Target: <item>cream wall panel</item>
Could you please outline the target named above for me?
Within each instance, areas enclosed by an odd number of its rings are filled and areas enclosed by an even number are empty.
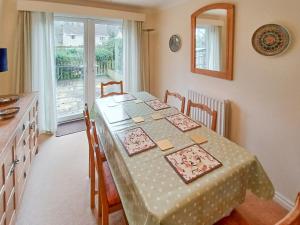
[[[279,0],[236,0],[228,1],[236,4],[236,23],[234,69],[234,81],[228,81],[190,73],[190,17],[192,13],[203,6],[217,2],[206,0],[192,0],[182,5],[160,11],[152,16],[152,20],[155,25],[156,32],[152,36],[152,89],[155,95],[162,97],[166,89],[178,91],[185,95],[188,89],[206,93],[214,97],[232,100],[232,116],[230,126],[230,138],[234,141],[250,150],[257,156],[270,176],[275,186],[276,190],[293,202],[300,187],[300,149],[299,145],[300,135],[300,79],[299,70],[300,48],[300,28],[299,24],[300,18],[299,10],[300,6],[300,1],[296,0],[283,1]],[[289,50],[284,55],[273,57],[265,57],[256,53],[252,47],[251,42],[252,34],[257,28],[267,23],[279,23],[289,28],[292,36],[293,42]],[[182,38],[183,47],[178,53],[172,53],[167,46],[171,34],[179,34]]]
[[[11,92],[11,82],[13,74],[14,60],[14,51],[15,39],[16,33],[17,19],[16,0],[0,0],[0,47],[3,48],[8,48],[9,71],[4,73],[0,73],[0,94],[6,94]]]

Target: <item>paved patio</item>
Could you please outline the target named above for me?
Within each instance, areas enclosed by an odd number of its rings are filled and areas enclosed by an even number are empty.
[[[57,86],[57,117],[60,118],[68,116],[76,115],[77,114],[81,114],[83,110],[85,102],[84,81],[83,77],[82,79],[68,80],[58,81]],[[106,82],[111,81],[110,77],[106,76],[100,76],[96,78],[96,98],[100,96],[100,86],[101,82]]]

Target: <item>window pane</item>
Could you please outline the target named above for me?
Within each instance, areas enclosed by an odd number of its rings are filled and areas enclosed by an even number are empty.
[[[196,41],[197,39],[196,46],[196,68],[207,68],[207,30],[206,28],[198,27],[196,30]]]
[[[122,21],[97,21],[95,25],[95,53],[96,57],[95,61],[96,81],[96,98],[100,97],[101,89],[101,82],[106,82],[114,80],[119,81],[123,79],[123,50],[122,27]],[[106,89],[105,92],[119,91],[119,87],[111,87],[113,88]]]
[[[56,56],[56,67],[57,89],[57,115],[59,120],[65,120],[72,119],[77,116],[81,116],[85,101],[84,68],[84,22],[66,21],[61,21],[55,20],[55,34]]]

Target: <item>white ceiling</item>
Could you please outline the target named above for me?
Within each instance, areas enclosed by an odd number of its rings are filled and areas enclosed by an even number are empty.
[[[167,7],[173,5],[179,4],[188,1],[186,0],[91,0],[89,1],[101,2],[114,3],[118,4],[136,6],[140,7],[153,8],[162,8]]]

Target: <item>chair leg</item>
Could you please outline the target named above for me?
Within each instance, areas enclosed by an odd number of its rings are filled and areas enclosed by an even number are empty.
[[[109,215],[108,210],[106,210],[103,206],[102,211],[102,225],[109,225]]]
[[[98,218],[100,218],[101,217],[103,213],[102,212],[103,209],[102,208],[101,199],[99,187],[98,188]]]
[[[101,217],[103,213],[101,212],[103,211],[101,199],[100,188],[100,180],[99,180],[100,178],[98,177],[98,190],[97,188],[98,194],[97,192],[98,198],[98,218],[99,218]]]
[[[94,209],[95,207],[95,192],[96,194],[95,187],[95,166],[92,162],[90,168],[91,175],[90,180],[90,205],[91,209]]]
[[[89,159],[88,168],[89,172],[88,170],[89,176],[90,179],[91,177],[91,156],[89,151]]]

